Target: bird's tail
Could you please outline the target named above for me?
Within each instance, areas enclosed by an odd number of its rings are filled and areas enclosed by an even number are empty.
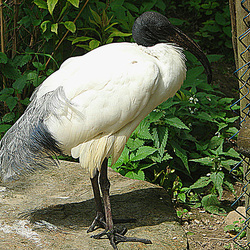
[[[10,129],[9,129],[0,142],[0,173],[3,181],[14,179],[17,179],[19,174],[31,172],[38,168],[44,168],[49,165],[58,165],[58,162],[55,156],[61,154],[60,143],[55,139],[46,126],[44,122],[49,115],[56,115],[56,109],[60,108],[65,101],[65,97],[64,92],[61,87],[42,96],[43,97],[37,98],[36,91],[31,98],[31,102],[24,113]]]

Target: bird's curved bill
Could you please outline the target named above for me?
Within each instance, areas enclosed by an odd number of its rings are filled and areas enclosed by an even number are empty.
[[[210,84],[212,80],[212,72],[210,64],[206,56],[197,43],[195,42],[180,30],[177,27],[173,26],[174,32],[170,35],[172,36],[168,36],[168,41],[172,42],[177,44],[186,50],[190,51],[201,63],[205,69],[205,71],[207,75],[207,82]]]

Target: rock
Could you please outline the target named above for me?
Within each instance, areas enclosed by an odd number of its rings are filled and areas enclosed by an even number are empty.
[[[87,234],[86,230],[91,223],[95,216],[95,206],[90,182],[88,173],[76,163],[62,161],[60,168],[52,168],[42,171],[38,171],[15,182],[6,184],[1,183],[5,195],[0,200],[0,249],[10,250],[15,249],[88,249],[112,249],[107,239],[100,240],[96,240],[90,237],[94,233]],[[126,249],[187,249],[187,239],[184,231],[178,222],[178,220],[170,198],[164,189],[144,181],[134,180],[129,179],[109,169],[109,177],[111,184],[111,198],[113,217],[126,219],[131,218],[136,219],[135,223],[128,223],[124,224],[128,229],[127,235],[150,239],[154,243],[151,245],[145,245],[141,243],[118,243],[119,250]],[[101,232],[100,228],[93,233]]]
[[[233,225],[235,221],[243,221],[245,220],[246,212],[245,207],[241,206],[237,208],[236,211],[233,211],[229,212],[229,213],[226,217],[224,223],[226,225]]]

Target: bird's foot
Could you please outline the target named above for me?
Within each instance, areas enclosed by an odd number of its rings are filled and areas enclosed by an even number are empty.
[[[106,224],[104,216],[101,212],[97,212],[97,214],[89,228],[88,227],[87,233],[92,232],[97,228],[105,228],[106,226]]]
[[[127,231],[126,227],[121,230],[117,230],[119,229],[115,228],[111,230],[106,230],[106,229],[102,232],[96,235],[92,235],[91,237],[95,239],[100,239],[104,236],[107,236],[110,241],[110,243],[114,249],[118,249],[117,246],[118,243],[123,242],[141,242],[145,244],[152,244],[151,240],[139,238],[133,237],[126,237],[125,235]]]

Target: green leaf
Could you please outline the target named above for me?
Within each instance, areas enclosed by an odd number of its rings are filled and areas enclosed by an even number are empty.
[[[83,37],[78,37],[72,41],[72,45],[73,44],[80,42],[84,42],[92,39],[94,38],[89,37],[81,36]]]
[[[47,0],[47,3],[48,9],[51,15],[53,14],[53,11],[58,1],[59,0]]]
[[[139,148],[136,153],[135,156],[131,156],[130,160],[133,161],[138,161],[144,159],[148,156],[154,153],[157,149],[153,148],[149,146],[143,146]]]
[[[68,29],[70,32],[75,33],[76,29],[76,28],[75,24],[71,21],[66,21],[63,23],[67,30]]]
[[[209,148],[214,150],[215,149],[217,148],[224,143],[224,139],[220,137],[216,136],[213,136],[210,140],[209,144]]]
[[[189,174],[190,174],[190,170],[189,168],[187,155],[185,150],[180,147],[180,145],[179,145],[175,142],[171,142],[171,145],[174,151],[174,152],[178,158],[180,158]]]
[[[147,117],[149,119],[150,123],[158,121],[164,114],[163,112],[152,111]]]
[[[12,95],[14,93],[14,89],[12,88],[4,88],[4,89],[0,91],[0,95]]]
[[[215,23],[216,24],[208,25],[206,26],[206,30],[210,32],[214,32],[214,33],[222,31],[221,30],[221,29],[219,25]]]
[[[170,125],[174,127],[176,127],[180,129],[185,129],[189,130],[189,128],[177,117],[173,117],[171,118],[167,118],[165,121],[165,123]]]
[[[109,38],[106,40],[106,44],[112,43],[114,39],[113,38]]]
[[[132,35],[132,33],[124,33],[120,31],[115,31],[111,33],[109,37],[109,38],[116,37],[127,37]]]
[[[230,148],[226,153],[225,151],[224,155],[227,156],[238,158],[241,159],[239,153],[232,148]]]
[[[22,92],[27,83],[27,75],[24,75],[22,76],[15,81],[12,86],[13,86],[14,90],[15,89],[20,93]]]
[[[223,191],[222,184],[223,186],[224,174],[224,173],[220,171],[220,172],[215,173],[217,172],[215,172],[211,174],[210,178],[214,184],[219,194],[219,198],[221,199]]]
[[[130,171],[127,173],[126,173],[125,177],[127,177],[133,179],[139,180],[143,180],[145,179],[145,175],[143,171],[139,170],[138,173],[134,172],[135,171]]]
[[[96,40],[92,40],[89,42],[89,46],[91,50],[95,49],[95,48],[99,47],[100,43],[100,41]]]
[[[169,99],[158,106],[158,108],[162,109],[166,109],[166,110],[173,106],[177,104],[179,104],[179,102],[175,102],[171,101],[174,99],[170,98],[172,99]]]
[[[216,62],[219,61],[223,56],[224,58],[224,55],[214,54],[215,55],[210,54],[212,55],[207,55],[207,57],[210,63],[212,62]]]
[[[164,161],[166,161],[170,159],[174,159],[173,158],[170,154],[169,155],[166,151],[165,154],[163,158],[161,159]]]
[[[33,72],[29,72],[27,75],[27,81],[29,81],[36,87],[42,82],[44,81],[46,77],[45,76],[39,77],[39,76],[36,71],[31,71]]]
[[[14,80],[18,79],[21,75],[20,71],[15,67],[11,64],[9,63],[5,63],[7,64],[0,64],[0,73],[1,71],[3,75],[10,79]]]
[[[45,64],[43,64],[39,62],[32,62],[33,66],[39,70],[40,71],[45,69]]]
[[[221,13],[217,12],[215,15],[215,21],[220,25],[224,26],[228,23],[227,22],[225,18]]]
[[[157,0],[152,0],[150,1],[143,1],[140,9],[140,13],[148,11],[152,9],[153,7],[157,2]]]
[[[189,161],[198,162],[196,163],[201,163],[203,165],[212,166],[213,164],[213,159],[210,157],[206,157],[197,159],[192,159]]]
[[[13,60],[13,65],[17,67],[21,67],[27,64],[32,58],[33,57],[29,54],[25,54],[23,55],[19,55],[15,56],[15,58]]]
[[[184,193],[179,193],[177,197],[178,199],[185,203],[186,201],[186,194]]]
[[[223,27],[222,29],[225,34],[230,38],[232,38],[232,30],[230,26],[226,27]],[[229,43],[232,47],[231,42],[232,41],[228,41],[231,43]]]
[[[201,177],[193,184],[188,188],[192,189],[197,189],[206,187],[212,180],[208,177],[203,176]]]
[[[48,9],[48,7],[46,1],[42,0],[34,0],[34,2],[39,8],[44,9]]]
[[[129,162],[129,149],[126,147],[125,147],[121,155],[117,161],[114,165],[115,168],[119,167],[123,164],[125,164]]]
[[[229,166],[233,166],[239,163],[239,159],[238,161],[231,159],[227,160],[224,160],[220,162],[223,167],[229,171],[231,170],[231,167]]]
[[[69,2],[74,6],[78,8],[79,8],[79,0],[66,0]]]
[[[14,109],[17,103],[17,97],[10,96],[5,100],[6,104],[10,110],[11,111]]]
[[[134,11],[132,12],[138,13],[139,11],[139,10],[135,5],[131,3],[125,2],[124,4],[124,8],[125,7],[129,10]]]
[[[136,129],[133,134],[135,134],[138,138],[143,139],[152,139],[152,137],[150,133],[149,132],[149,127],[150,123],[146,120],[148,119],[144,119],[139,125]]]
[[[234,195],[235,193],[234,185],[228,181],[226,180],[224,180],[224,186],[225,184]]]
[[[228,124],[226,123],[218,123],[218,128],[217,132],[221,131],[222,129],[228,127]]]
[[[217,198],[217,196],[212,194],[210,194],[208,195],[203,197],[201,202],[203,206],[205,209],[206,210],[211,213],[217,214],[226,213],[225,209],[221,207],[221,205]]]
[[[55,23],[51,25],[51,32],[58,34],[58,23]]]
[[[133,151],[137,149],[142,146],[143,146],[144,142],[144,141],[138,138],[132,139],[133,138],[129,138],[126,145],[130,148],[131,151]]]
[[[6,124],[0,124],[0,133],[6,132],[11,126],[12,125]]]
[[[152,133],[155,146],[158,150],[161,157],[163,157],[163,156],[167,142],[168,138],[168,128],[164,126],[158,126],[152,130]]]
[[[213,122],[213,118],[207,113],[205,112],[201,112],[197,114],[196,117],[197,118],[199,119],[208,121]]]
[[[40,26],[42,30],[43,33],[45,33],[47,29],[47,27],[50,22],[49,20],[42,22]]]
[[[4,123],[13,122],[13,121],[15,118],[15,114],[11,112],[6,114],[5,114],[2,119],[3,124]]]
[[[101,18],[98,14],[98,13],[93,10],[90,8],[90,10],[94,19],[96,23],[96,24],[100,25],[102,23]]]
[[[197,67],[189,69],[187,72],[187,79],[191,80],[191,79],[193,80],[197,78],[203,73],[204,69],[202,66],[197,66]]]
[[[156,165],[156,163],[150,163],[146,164],[140,164],[139,168],[141,169],[139,170],[143,170],[151,167],[152,166]]]
[[[68,8],[69,8],[70,4],[69,2],[66,2],[64,7],[63,7],[61,11],[58,19],[56,20],[60,20],[63,16],[63,15]]]
[[[179,25],[184,25],[182,24],[186,22],[186,21],[182,19],[176,18],[169,18],[169,21],[174,25],[178,26]]]
[[[118,24],[119,23],[116,22],[112,23],[104,29],[105,32],[112,28],[114,26]],[[118,31],[119,30],[113,29],[114,31]]]
[[[8,60],[7,55],[5,53],[1,52],[0,53],[0,63],[6,64]]]

